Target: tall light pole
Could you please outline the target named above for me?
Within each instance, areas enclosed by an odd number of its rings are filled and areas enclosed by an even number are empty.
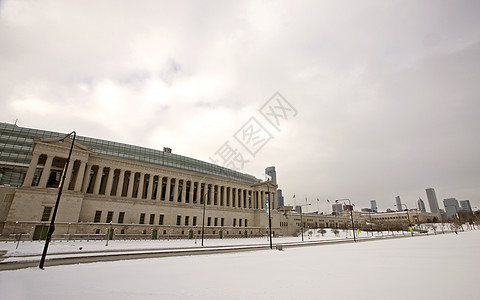
[[[270,201],[270,200],[269,181],[264,181],[257,184],[265,184],[267,187],[268,196],[265,201],[266,201],[267,210],[269,227],[269,233],[270,249],[273,249],[272,240],[272,235],[271,222],[271,218]],[[253,187],[254,187],[254,185],[250,186]]]
[[[303,211],[302,208],[300,212],[301,220],[301,231],[302,243],[304,240],[304,230],[303,215]],[[307,203],[305,203],[307,204],[299,205],[300,207],[305,206],[305,207],[309,205],[312,205]]]
[[[76,132],[74,131],[58,141],[62,142],[68,137],[73,136],[67,160],[64,167],[62,176],[60,184],[58,188],[58,192],[57,197],[52,216],[44,247],[39,266],[40,269],[43,269],[46,256],[49,244],[52,236],[55,229],[54,225],[57,212],[65,181],[69,164],[71,157],[76,136]]]
[[[348,201],[349,205],[349,212],[350,218],[352,225],[352,230],[354,241],[356,242],[355,230],[354,226],[353,213],[353,205],[352,207],[350,199],[337,199],[339,200],[335,200],[335,202],[341,201],[342,202]]]
[[[203,205],[202,222],[202,228],[201,243],[202,247],[204,244],[204,228],[205,222],[206,204],[206,199],[208,191],[205,194],[203,201]]]
[[[406,212],[409,226],[409,229],[411,233],[412,238],[413,236],[413,229],[412,229],[410,220],[409,216],[408,209],[407,205],[402,203],[402,205],[401,203],[402,207],[400,207],[401,210],[404,205],[406,209]]]

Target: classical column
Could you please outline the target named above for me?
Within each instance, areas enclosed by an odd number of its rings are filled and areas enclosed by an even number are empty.
[[[244,205],[242,204],[243,202],[243,189],[238,189],[239,192],[237,193],[239,194],[238,199],[238,207],[240,207],[240,208]]]
[[[181,199],[181,203],[185,203],[186,196],[186,192],[187,184],[185,179],[181,179],[182,183],[182,190]]]
[[[110,196],[111,194],[113,181],[114,173],[114,169],[111,167],[109,167],[109,171],[106,184],[105,193],[106,196]]]
[[[142,199],[143,193],[144,183],[145,177],[145,173],[141,172],[140,173],[139,181],[138,185],[138,189],[136,197],[136,199]]]
[[[170,199],[170,191],[171,183],[171,179],[170,177],[166,177],[167,181],[166,179],[166,186],[165,197],[165,201],[169,201]]]
[[[136,174],[134,171],[130,171],[129,181],[128,185],[127,192],[126,191],[127,198],[133,198],[133,190],[135,178],[135,174]]]
[[[190,192],[189,201],[191,203],[195,202],[194,201],[193,196],[194,198],[194,182],[192,181],[190,181],[190,189],[189,194]]]
[[[78,170],[77,171],[76,179],[74,189],[74,191],[81,191],[83,179],[84,179],[84,174],[86,166],[86,162],[82,161],[80,161],[80,165]]]
[[[151,200],[152,199],[152,195],[154,183],[154,178],[153,174],[149,174],[149,178],[147,192],[147,200]]]
[[[173,201],[176,202],[178,201],[178,195],[179,185],[179,181],[176,177],[175,179],[175,184],[174,188]]]
[[[260,194],[260,208],[263,209],[264,209],[265,198],[265,194],[264,191],[261,191]]]
[[[66,175],[64,184],[65,190],[68,190],[70,185],[70,181],[72,177],[73,167],[74,167],[75,159],[73,158],[71,158],[70,163],[69,161],[68,167],[66,171]]]
[[[92,165],[91,163],[87,163],[86,166],[86,168],[82,184],[82,192],[85,193],[86,193],[88,188],[91,172]]]
[[[24,179],[23,186],[31,186],[32,184],[33,178],[37,167],[40,154],[36,153],[33,153],[32,156],[27,172]]]
[[[121,169],[119,173],[118,183],[115,197],[120,197],[122,196],[123,184],[124,184],[125,170]]]
[[[41,174],[40,182],[39,183],[39,187],[43,188],[47,188],[46,187],[50,174],[50,172],[53,160],[53,154],[52,154],[48,156],[47,157],[43,170]]]
[[[96,173],[94,186],[93,191],[94,194],[98,195],[101,187],[101,185],[100,185],[103,173],[104,166],[98,165],[97,173]]]

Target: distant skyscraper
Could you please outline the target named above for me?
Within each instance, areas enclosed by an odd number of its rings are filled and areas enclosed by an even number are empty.
[[[300,205],[296,205],[298,206],[295,206],[295,212],[300,213],[302,213],[302,207]]]
[[[273,182],[271,183],[277,184],[277,180],[276,171],[274,166],[270,166],[272,167],[268,167],[265,169],[265,173],[268,181],[269,180]]]
[[[435,192],[436,191],[432,188],[427,188],[426,191],[428,201],[430,209],[431,212],[436,214],[440,215],[440,210],[438,204],[437,198]]]
[[[448,199],[444,199],[443,202],[445,207],[446,215],[447,218],[451,218],[455,216],[456,216],[457,211],[461,210],[460,209],[459,204],[456,198],[446,198]]]
[[[336,215],[341,214],[339,213],[343,211],[343,204],[339,203],[335,203],[337,204],[332,204],[332,214]]]
[[[395,198],[396,202],[397,211],[401,211],[402,209],[402,204],[400,198],[400,196],[396,196]]]
[[[284,197],[281,189],[277,189],[277,207],[279,208],[284,206]]]
[[[277,180],[276,171],[274,166],[270,166],[272,167],[267,167],[265,170],[266,180],[270,180],[273,184],[277,184]],[[278,206],[277,207],[279,208],[284,206],[284,198],[282,194],[282,190],[281,189],[277,189],[277,202]]]
[[[371,212],[376,212],[378,211],[377,206],[376,200],[372,200],[370,201],[371,205]]]
[[[470,202],[469,200],[463,200],[459,201],[460,203],[460,205],[461,209],[467,212],[471,213],[473,212],[471,207]]]
[[[426,212],[426,209],[424,201],[420,198],[419,197],[417,204],[418,202],[418,209],[423,212]]]

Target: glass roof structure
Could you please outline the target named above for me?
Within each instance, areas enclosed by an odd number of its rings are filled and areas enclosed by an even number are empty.
[[[249,183],[254,183],[260,181],[256,177],[217,165],[180,155],[153,149],[87,137],[77,136],[75,141],[80,144],[91,149],[95,153],[117,157],[142,162],[168,167],[201,173]],[[8,172],[7,168],[13,168],[19,173],[17,177],[23,177],[29,164],[32,157],[33,142],[34,138],[63,138],[67,133],[63,133],[20,127],[16,125],[0,122],[0,184],[7,184],[13,186],[21,186],[20,178],[15,179],[10,173],[10,179],[6,178]]]

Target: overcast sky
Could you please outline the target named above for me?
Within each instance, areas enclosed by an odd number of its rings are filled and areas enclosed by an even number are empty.
[[[380,209],[394,208],[395,196],[400,195],[403,202],[413,209],[419,196],[426,202],[425,188],[434,187],[441,206],[444,198],[469,199],[474,207],[480,204],[480,1],[48,1],[0,1],[0,121],[28,127],[64,132],[75,130],[81,135],[160,149],[167,145],[175,153],[207,161],[219,158],[220,149],[234,150],[243,157],[243,166],[236,162],[241,171],[263,179],[265,166],[276,166],[279,185],[289,205],[295,193],[297,205],[307,197],[312,206],[308,211],[319,209],[327,211],[326,199],[349,198],[358,208],[367,207],[374,198]],[[275,107],[269,99],[277,92],[282,96],[284,111],[276,110],[278,126],[273,126],[260,112],[261,108]],[[263,136],[245,134],[257,132],[261,127]]]

